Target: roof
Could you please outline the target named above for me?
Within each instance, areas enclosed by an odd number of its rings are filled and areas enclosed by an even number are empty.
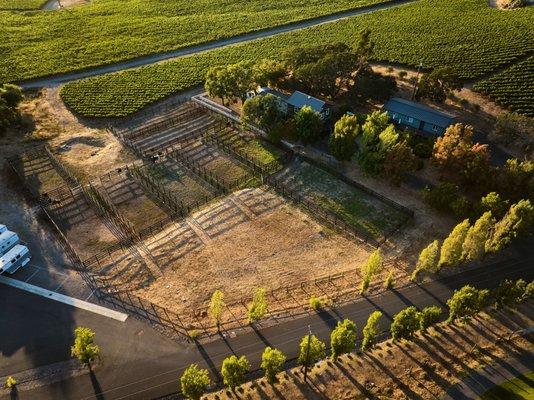
[[[396,97],[386,102],[384,106],[385,110],[401,114],[415,118],[419,120],[445,128],[451,124],[456,117],[454,115],[439,111],[419,103]]]
[[[285,101],[289,98],[289,95],[288,95],[284,93],[268,87],[262,87],[258,89],[258,94],[261,95],[271,94]]]
[[[299,91],[296,91],[288,98],[287,103],[297,108],[301,108],[305,106],[310,106],[313,110],[317,112],[321,112],[326,104],[324,101],[308,95]]]

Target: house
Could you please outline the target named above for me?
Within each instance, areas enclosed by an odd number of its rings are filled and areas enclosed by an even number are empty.
[[[388,114],[393,121],[401,125],[412,128],[427,134],[434,136],[439,136],[443,134],[447,128],[455,122],[456,116],[439,111],[419,103],[396,97],[386,102],[383,108]]]
[[[269,94],[274,95],[278,100],[279,108],[284,114],[296,113],[305,106],[309,106],[314,111],[320,114],[322,119],[327,119],[330,115],[331,110],[330,105],[324,101],[303,93],[299,91],[295,91],[291,96],[284,93],[268,87],[262,87],[257,90],[257,95],[262,96]],[[253,97],[253,95],[247,95],[247,97]]]
[[[320,114],[323,120],[328,118],[330,114],[330,106],[324,101],[311,96],[299,91],[295,91],[289,98],[287,102],[290,108],[296,113],[305,106],[309,106],[314,111]]]

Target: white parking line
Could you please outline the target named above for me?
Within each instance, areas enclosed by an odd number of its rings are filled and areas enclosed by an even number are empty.
[[[63,285],[70,277],[68,276],[66,277],[65,277],[62,281],[54,290],[54,291],[58,291]]]
[[[117,311],[113,310],[91,303],[61,294],[33,285],[17,280],[0,275],[0,282],[13,287],[56,301],[107,317],[123,322],[127,319],[128,315]]]
[[[39,271],[37,268],[36,271],[35,271],[24,281],[27,282],[31,280],[31,278],[35,277],[33,276],[39,272]]]

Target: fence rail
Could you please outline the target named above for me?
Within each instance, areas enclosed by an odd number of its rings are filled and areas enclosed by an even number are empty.
[[[50,160],[52,164],[61,177],[72,187],[76,187],[80,185],[79,181],[75,178],[73,174],[69,171],[67,169],[56,157],[52,152],[50,148],[46,144],[43,149]]]

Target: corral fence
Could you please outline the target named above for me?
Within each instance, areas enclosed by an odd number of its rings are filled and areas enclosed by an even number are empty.
[[[380,246],[386,239],[378,240],[370,236],[367,232],[362,230],[357,227],[347,223],[335,213],[324,208],[308,197],[305,196],[297,190],[290,188],[274,176],[267,177],[265,182],[280,195],[292,201],[298,207],[305,210],[315,218],[324,223],[347,235],[351,238],[370,245],[376,248]]]

